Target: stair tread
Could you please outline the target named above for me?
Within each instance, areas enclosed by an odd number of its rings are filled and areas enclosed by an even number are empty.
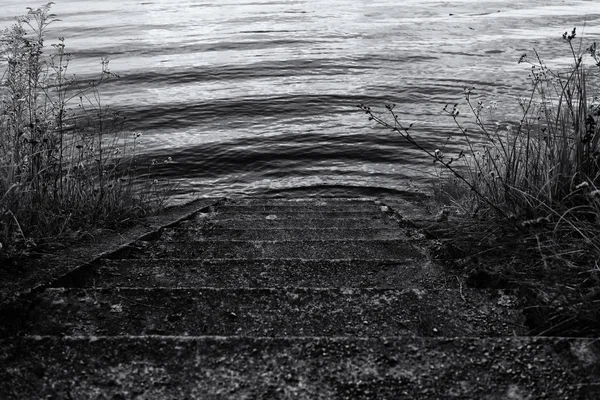
[[[424,259],[423,254],[410,243],[399,239],[389,239],[367,240],[360,239],[320,240],[227,240],[209,239],[201,242],[178,241],[180,242],[138,241],[111,256],[111,258],[200,258],[204,259],[215,258],[239,258],[246,259],[269,258],[336,259],[398,259],[403,260],[419,258]]]
[[[44,290],[26,311],[15,313],[10,334],[97,335],[150,334],[282,336],[386,336],[409,335],[432,336],[505,336],[525,333],[523,318],[517,302],[508,295],[496,291],[477,289],[439,289],[435,290],[352,288],[291,288],[204,288],[188,289],[166,288],[73,289],[56,288]]]
[[[353,209],[333,211],[329,209],[321,210],[303,210],[303,211],[288,209],[271,210],[267,209],[244,212],[240,212],[236,210],[230,210],[218,208],[214,213],[210,214],[210,218],[214,220],[237,218],[241,220],[248,219],[252,220],[269,218],[288,219],[294,220],[301,219],[370,219],[389,218],[389,215],[375,208],[372,210],[357,210]]]
[[[55,286],[96,287],[138,286],[143,287],[176,287],[180,286],[193,287],[271,287],[294,286],[407,288],[412,287],[420,288],[457,286],[458,282],[455,278],[448,280],[433,264],[419,260],[394,261],[384,260],[315,260],[283,259],[233,260],[228,259],[210,260],[176,259],[158,259],[149,264],[147,260],[121,259],[123,260],[103,260],[93,265],[88,265],[60,280]]]
[[[190,227],[188,228],[180,227],[176,228],[165,229],[160,236],[160,240],[165,241],[200,241],[214,239],[221,240],[225,239],[234,240],[299,240],[309,237],[316,240],[323,240],[327,239],[336,240],[342,239],[347,240],[362,239],[367,240],[390,239],[407,239],[406,233],[400,229],[396,228],[367,229],[363,228],[348,229],[330,228],[323,228],[319,229],[311,228],[304,228],[304,229],[293,227],[286,228],[242,229],[236,229],[218,228],[212,229],[201,227]]]
[[[343,211],[333,212],[329,211],[323,212],[297,212],[292,210],[287,212],[282,211],[278,213],[268,212],[241,213],[233,212],[223,212],[217,211],[206,216],[203,219],[207,217],[212,221],[225,221],[233,219],[241,221],[248,220],[254,221],[259,220],[282,220],[286,221],[309,220],[363,220],[368,221],[375,220],[389,220],[391,215],[377,211]]]
[[[257,204],[253,205],[243,204],[228,204],[215,206],[213,212],[225,212],[230,213],[235,212],[245,214],[249,213],[276,212],[298,212],[302,213],[329,212],[363,212],[367,211],[374,212],[381,211],[381,207],[388,207],[381,205],[377,205],[372,202],[364,202],[342,203],[333,204],[321,203],[305,203],[301,204],[293,203]]]
[[[316,197],[296,198],[272,198],[250,197],[244,198],[226,199],[220,201],[218,205],[221,206],[260,206],[281,205],[292,206],[296,205],[301,206],[307,205],[316,206],[344,205],[353,204],[376,204],[380,202],[374,198],[369,198],[365,197],[359,198],[327,197],[315,198]]]
[[[302,228],[327,228],[350,229],[370,229],[393,228],[398,228],[399,224],[396,220],[387,217],[375,218],[316,218],[305,215],[294,218],[288,218],[284,219],[280,218],[268,219],[266,217],[253,219],[239,219],[235,218],[213,219],[210,218],[196,219],[196,225],[217,228],[244,229],[283,228],[291,228],[295,229]]]
[[[0,339],[0,392],[6,398],[96,398],[99,392],[107,398],[146,398],[179,399],[186,397],[211,399],[224,398],[370,399],[459,398],[597,398],[600,393],[600,373],[598,343],[594,339],[513,337],[509,338],[320,338],[182,337],[141,336],[137,337],[27,337]]]

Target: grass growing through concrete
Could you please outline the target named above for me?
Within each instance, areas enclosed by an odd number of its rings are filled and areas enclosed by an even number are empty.
[[[523,289],[530,303],[529,316],[534,333],[543,334],[587,335],[600,333],[600,191],[600,102],[597,96],[600,67],[600,56],[595,42],[579,53],[575,48],[576,29],[564,33],[562,40],[573,61],[570,69],[551,70],[536,52],[533,60],[523,55],[518,63],[531,63],[531,90],[526,97],[519,100],[521,116],[517,121],[500,124],[494,114],[494,104],[486,105],[474,98],[474,88],[464,88],[465,103],[471,117],[465,120],[458,104],[446,106],[443,110],[454,122],[459,133],[456,138],[465,148],[458,154],[445,154],[443,146],[433,151],[422,146],[410,133],[410,128],[403,125],[392,104],[386,106],[390,119],[376,114],[367,106],[359,106],[373,121],[401,135],[410,143],[427,154],[441,169],[441,178],[434,194],[435,204],[441,213],[440,224],[430,229],[438,239],[437,251],[440,257],[452,260],[452,265],[464,269],[472,284],[479,286],[503,286]]]
[[[31,9],[12,26],[4,31],[0,39],[0,52],[2,63],[0,85],[0,259],[22,254],[83,236],[98,228],[112,228],[128,224],[161,206],[166,198],[164,191],[158,190],[151,183],[139,182],[133,177],[141,166],[136,164],[136,154],[140,145],[139,134],[125,135],[122,118],[102,103],[98,88],[105,80],[118,78],[108,70],[108,61],[102,60],[100,73],[96,79],[83,82],[68,74],[69,62],[72,56],[67,52],[63,38],[48,47],[44,41],[48,26],[58,21],[50,10],[52,2],[40,8]]]

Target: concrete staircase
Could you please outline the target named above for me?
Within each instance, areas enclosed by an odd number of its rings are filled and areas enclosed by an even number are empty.
[[[228,199],[197,212],[189,219],[128,246],[69,274],[0,313],[0,399],[50,398],[71,399],[189,399],[327,399],[472,398],[477,399],[600,398],[600,351],[594,338],[528,337],[519,300],[509,292],[466,288],[458,278],[439,269],[420,248],[411,223],[404,221],[402,204],[391,207],[370,199]]]

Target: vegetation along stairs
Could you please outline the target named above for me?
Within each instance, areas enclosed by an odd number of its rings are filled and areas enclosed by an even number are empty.
[[[484,398],[489,399],[600,398],[598,344],[594,338],[528,337],[519,298],[509,291],[467,288],[459,278],[437,266],[427,255],[414,223],[422,218],[401,201],[392,204],[371,199],[223,199],[172,226],[161,229],[77,269],[5,307],[0,316],[0,399],[48,398],[75,399],[103,398],[314,399]]]

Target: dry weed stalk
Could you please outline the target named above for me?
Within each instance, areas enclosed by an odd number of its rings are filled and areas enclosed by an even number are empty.
[[[0,79],[0,259],[12,254],[22,252],[43,242],[52,241],[97,227],[112,227],[143,216],[165,201],[167,195],[149,183],[136,181],[136,155],[139,145],[139,134],[126,135],[123,129],[123,118],[102,103],[98,88],[104,81],[118,77],[108,69],[108,60],[102,60],[100,77],[83,83],[67,72],[72,55],[66,52],[63,37],[48,50],[44,42],[47,27],[59,20],[50,11],[53,2],[37,9],[28,9],[27,15],[18,18],[16,24],[4,31],[0,39],[0,55],[4,64],[4,72]]]

